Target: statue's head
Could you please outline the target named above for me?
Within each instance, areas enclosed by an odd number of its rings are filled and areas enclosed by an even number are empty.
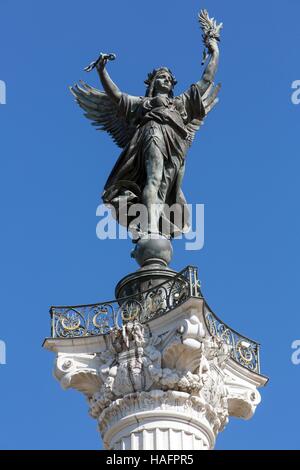
[[[177,82],[175,77],[171,71],[171,70],[166,67],[160,67],[162,68],[155,69],[148,74],[148,78],[144,81],[147,86],[146,95],[148,97],[154,97],[158,93],[163,93],[168,94],[169,97],[173,97],[173,89]]]

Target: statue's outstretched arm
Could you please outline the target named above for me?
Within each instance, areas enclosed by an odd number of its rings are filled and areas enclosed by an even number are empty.
[[[102,66],[97,66],[97,70],[103,87],[108,96],[114,101],[114,102],[119,103],[122,94],[118,87],[117,86],[110,77],[106,69],[105,64]]]
[[[115,60],[116,57],[115,54],[105,54],[101,53],[98,59],[90,64],[89,66],[85,67],[85,71],[89,72],[95,68],[97,69],[102,85],[106,93],[113,102],[119,103],[122,94],[117,85],[113,82],[108,73],[106,69],[106,65],[109,60]]]
[[[203,95],[213,83],[215,75],[217,71],[219,60],[219,52],[218,41],[220,41],[220,31],[224,25],[222,23],[218,24],[214,18],[210,18],[208,13],[206,10],[202,10],[199,14],[198,18],[201,28],[203,32],[202,37],[205,48],[203,55],[203,60],[202,65],[206,62],[207,57],[210,56],[210,59],[205,69],[201,79],[197,84],[200,90],[201,95]]]
[[[207,44],[208,50],[210,54],[210,59],[206,67],[202,76],[201,80],[197,82],[197,84],[200,90],[202,96],[212,84],[218,68],[219,60],[219,51],[218,44],[216,39],[212,38]]]

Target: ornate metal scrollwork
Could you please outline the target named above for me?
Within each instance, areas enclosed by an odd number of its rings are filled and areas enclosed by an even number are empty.
[[[205,307],[205,320],[208,331],[213,336],[217,337],[231,348],[231,358],[233,359],[241,365],[255,372],[259,373],[259,344],[239,334],[220,321],[213,313],[206,304]]]
[[[197,275],[197,269],[193,267],[188,267],[178,274],[172,279],[167,281],[144,292],[129,297],[102,303],[91,305],[72,306],[64,307],[52,307],[50,311],[52,319],[52,336],[57,337],[68,338],[106,334],[113,328],[117,327],[121,327],[122,324],[136,319],[143,323],[166,313],[174,308],[186,300],[190,297],[201,297],[200,287]]]

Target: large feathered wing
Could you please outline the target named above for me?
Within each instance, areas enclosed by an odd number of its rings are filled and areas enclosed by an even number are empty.
[[[109,98],[105,92],[102,92],[80,80],[80,85],[76,84],[72,87],[70,89],[80,107],[85,111],[84,115],[89,119],[93,121],[92,124],[99,130],[103,130],[109,133],[112,137],[114,141],[119,147],[124,148],[131,140],[136,130],[136,127],[127,122],[125,118],[118,113],[118,106]]]
[[[205,93],[202,97],[203,107],[204,105],[205,113],[204,118],[200,120],[194,119],[187,125],[187,129],[189,133],[189,139],[190,146],[194,139],[196,133],[199,129],[203,123],[206,116],[214,107],[218,102],[217,96],[222,85],[218,84],[215,88],[212,84]]]

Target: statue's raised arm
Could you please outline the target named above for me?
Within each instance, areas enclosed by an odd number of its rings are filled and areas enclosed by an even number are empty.
[[[85,116],[94,122],[91,123],[99,130],[103,130],[109,133],[112,137],[114,141],[119,147],[124,148],[130,141],[137,127],[127,120],[125,113],[120,112],[120,103],[124,95],[110,77],[106,69],[106,65],[108,61],[116,60],[115,54],[105,54],[101,53],[97,60],[96,60],[83,69],[88,72],[96,69],[103,87],[105,91],[101,91],[82,81],[69,88],[75,97],[78,104],[85,112]],[[132,96],[132,101],[138,103],[140,98]]]
[[[199,14],[198,19],[204,34],[202,36],[205,48],[203,52],[203,56],[202,65],[204,65],[208,57],[210,57],[208,64],[205,69],[203,75],[201,79],[197,84],[199,86],[202,95],[205,94],[208,89],[212,84],[216,73],[218,68],[219,58],[219,50],[218,43],[220,40],[220,31],[223,26],[222,22],[218,25],[214,18],[209,18],[208,12],[206,10],[202,10]]]
[[[214,81],[219,62],[219,50],[218,43],[220,40],[220,31],[223,26],[223,23],[218,24],[214,18],[210,18],[206,10],[201,10],[198,16],[199,23],[203,32],[202,36],[204,47],[202,65],[207,64],[200,80],[195,83],[177,98],[183,102],[187,117],[186,120],[186,128],[189,134],[188,139],[191,144],[204,119],[213,108],[217,104],[218,100],[217,96],[221,87],[221,83],[214,87]]]
[[[106,65],[109,60],[115,60],[116,57],[115,54],[105,54],[101,53],[99,57],[95,62],[91,64],[93,69],[95,66],[99,75],[100,80],[105,91],[109,98],[117,104],[120,100],[122,94],[118,87],[113,81],[107,72]],[[89,71],[90,66],[84,70]]]

